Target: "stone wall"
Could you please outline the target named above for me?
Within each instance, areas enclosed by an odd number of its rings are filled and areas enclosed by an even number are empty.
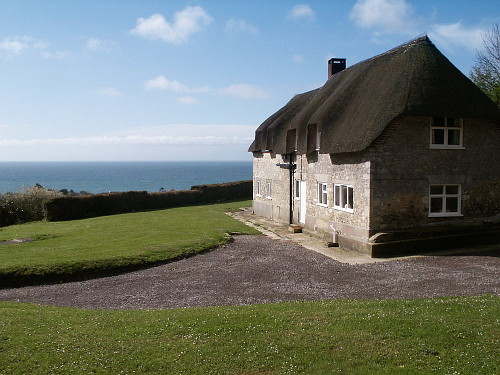
[[[281,155],[265,152],[263,153],[254,153],[253,162],[253,207],[254,213],[260,216],[268,218],[281,223],[289,223],[289,171],[276,165],[280,163],[286,163]],[[257,195],[257,182],[260,182],[261,188],[261,194]],[[267,190],[267,182],[271,182],[271,196]]]
[[[487,121],[464,119],[463,126],[463,149],[430,149],[430,117],[406,117],[396,119],[386,130],[387,134],[383,134],[367,152],[366,157],[372,161],[371,218],[371,234],[384,230],[423,225],[431,225],[458,220],[462,221],[474,218],[492,216],[500,213],[500,185],[492,182],[500,177],[500,132],[494,124]],[[462,217],[429,217],[429,184],[460,184],[462,188]]]
[[[305,228],[318,233],[323,233],[330,239],[333,232],[332,226],[345,236],[359,238],[366,238],[369,227],[370,185],[370,162],[360,155],[331,156],[327,154],[297,155],[295,179],[306,180],[307,192],[307,210]],[[354,205],[353,212],[347,212],[334,208],[334,184],[352,185],[354,189]],[[318,186],[319,182],[327,184],[327,206],[318,205]],[[298,201],[293,211],[298,215]]]

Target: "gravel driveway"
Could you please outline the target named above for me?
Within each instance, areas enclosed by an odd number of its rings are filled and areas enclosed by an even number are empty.
[[[499,248],[477,255],[416,257],[372,264],[352,265],[341,263],[288,241],[273,240],[261,235],[237,235],[234,242],[220,247],[214,251],[165,265],[116,276],[71,283],[0,290],[0,300],[32,302],[42,304],[97,309],[154,309],[222,305],[234,305],[299,300],[336,299],[386,299],[436,297],[458,295],[500,294],[500,267]]]

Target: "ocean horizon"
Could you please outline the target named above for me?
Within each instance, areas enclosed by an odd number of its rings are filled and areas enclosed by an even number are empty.
[[[48,189],[60,190],[65,189],[77,192],[100,193],[130,191],[140,191],[157,192],[161,189],[167,190],[185,190],[197,185],[231,182],[252,179],[252,161],[173,161],[91,162],[72,162],[58,161],[56,162],[0,162],[0,193],[15,192],[25,187],[32,186],[39,184]]]

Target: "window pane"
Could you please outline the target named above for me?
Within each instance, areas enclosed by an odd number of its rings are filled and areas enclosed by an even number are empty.
[[[430,186],[430,194],[432,195],[443,194],[443,190],[444,186],[440,185],[432,185],[434,186]]]
[[[436,126],[444,126],[445,124],[445,120],[444,118],[436,117],[433,120],[433,125]]]
[[[452,118],[448,118],[447,121],[447,126],[450,127],[458,127],[458,128],[462,126],[460,119]]]
[[[444,145],[444,129],[432,129],[432,144]]]
[[[347,196],[347,186],[342,185],[341,188],[342,192],[341,195],[342,199],[341,200],[341,205],[344,207],[342,208],[347,208],[348,197]]]
[[[295,183],[295,196],[296,198],[300,198],[300,180],[296,180]]]
[[[340,187],[339,185],[335,185],[334,188],[334,205],[336,206],[340,206]]]
[[[446,200],[446,212],[451,213],[459,212],[458,211],[458,198],[456,197],[447,197]]]
[[[443,212],[443,199],[441,198],[431,198],[430,205],[430,212],[433,213],[439,213]]]
[[[446,194],[458,194],[459,192],[459,186],[457,185],[449,185],[447,186],[446,187]]]
[[[461,130],[459,129],[448,129],[448,144],[451,145],[460,145],[460,134]]]
[[[352,187],[348,187],[348,201],[347,208],[352,209],[353,209],[353,189]]]

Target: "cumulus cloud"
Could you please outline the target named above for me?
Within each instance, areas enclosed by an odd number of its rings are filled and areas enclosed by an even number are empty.
[[[88,38],[85,44],[85,48],[89,51],[98,51],[107,52],[111,51],[112,48],[114,44],[112,41],[95,38]]]
[[[415,22],[412,17],[413,9],[405,0],[358,0],[354,6],[350,14],[350,18],[356,22],[361,27],[374,29],[380,32],[387,33],[397,33],[401,32],[410,33],[414,33],[414,28]]]
[[[256,35],[259,33],[259,29],[256,26],[252,25],[246,21],[242,20],[230,19],[231,20],[227,21],[225,29],[227,34],[233,35],[242,32],[250,33],[251,34]]]
[[[257,99],[262,100],[269,99],[270,95],[263,89],[256,85],[246,84],[235,84],[219,90],[219,94],[223,95],[230,96],[242,99]]]
[[[24,140],[16,139],[4,140],[0,140],[0,146],[101,146],[122,145],[129,146],[152,145],[226,145],[232,144],[243,145],[249,144],[253,140],[254,126],[228,125],[213,125],[175,124],[143,129],[139,129],[133,134],[104,136],[53,138],[39,138]],[[225,134],[222,136],[216,136],[212,134]]]
[[[182,97],[178,97],[174,100],[177,102],[181,104],[192,104],[197,103],[197,99],[191,96],[184,96]]]
[[[118,97],[121,96],[121,92],[117,89],[113,87],[106,87],[102,88],[98,91],[99,95],[106,97],[113,98],[113,99]]]
[[[464,47],[471,50],[477,50],[482,48],[483,44],[483,40],[482,36],[486,31],[485,29],[477,28],[470,28],[463,26],[461,22],[458,22],[450,24],[439,24],[433,25],[432,29],[429,33],[431,39],[448,49],[458,48],[462,48]]]
[[[175,13],[173,22],[168,22],[162,14],[154,14],[148,18],[139,18],[134,29],[130,33],[150,39],[159,39],[172,44],[181,44],[187,42],[192,34],[199,32],[212,21],[212,17],[200,6],[189,6],[181,11]]]
[[[298,63],[302,63],[304,61],[304,57],[302,55],[296,54],[292,56],[292,58],[293,62]]]
[[[293,6],[291,10],[288,12],[288,17],[295,20],[302,19],[306,19],[313,20],[315,17],[315,13],[314,11],[309,5],[305,4],[298,4],[294,6]]]
[[[199,93],[208,91],[210,89],[204,85],[203,87],[191,88],[184,84],[177,81],[167,79],[165,76],[161,75],[157,77],[147,81],[144,85],[145,88],[151,90],[167,90],[172,91],[178,93]]]
[[[7,38],[0,42],[0,50],[2,50],[10,55],[18,55],[30,49],[44,49],[47,47],[47,43],[36,39],[30,36],[19,36],[15,37],[11,37]]]

